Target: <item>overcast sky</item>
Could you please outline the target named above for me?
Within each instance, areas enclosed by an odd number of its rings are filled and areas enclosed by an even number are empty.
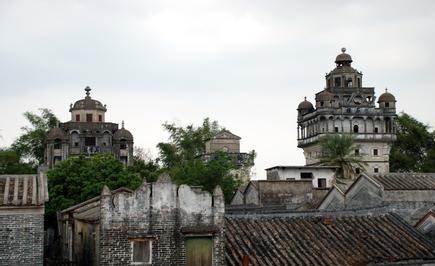
[[[199,125],[204,117],[209,117],[241,137],[241,151],[257,150],[255,171],[258,178],[265,178],[264,168],[276,165],[304,165],[304,157],[296,142],[296,108],[305,95],[312,102],[315,93],[323,89],[325,73],[333,69],[336,56],[344,46],[354,59],[353,66],[363,72],[363,85],[375,87],[378,97],[386,88],[396,96],[399,111],[404,111],[431,125],[435,125],[433,108],[435,97],[435,1],[270,1],[240,0],[109,1],[40,1],[0,0],[0,104],[2,113],[0,120],[0,146],[8,146],[20,133],[20,127],[27,124],[21,113],[43,107],[52,109],[63,123],[70,119],[69,104],[84,97],[84,87],[92,87],[91,96],[107,105],[106,121],[120,123],[125,119],[125,126],[134,134],[135,144],[157,155],[156,144],[168,137],[160,125],[166,121],[186,125],[193,123]]]

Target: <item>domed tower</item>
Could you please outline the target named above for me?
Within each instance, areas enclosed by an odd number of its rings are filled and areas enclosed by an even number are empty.
[[[133,136],[129,131],[123,128],[119,129],[118,124],[105,121],[106,106],[99,101],[91,98],[90,93],[92,88],[86,87],[85,89],[86,95],[84,99],[81,99],[70,105],[71,120],[68,122],[60,123],[58,127],[51,130],[47,138],[46,159],[46,164],[51,168],[57,163],[70,157],[79,155],[92,156],[99,153],[110,153],[126,164],[132,164],[133,148]],[[126,144],[124,149],[121,142]]]
[[[321,137],[330,134],[348,134],[353,136],[357,148],[354,152],[360,155],[367,166],[363,169],[355,169],[356,173],[364,171],[370,174],[377,173],[389,173],[389,154],[391,145],[396,138],[394,122],[396,118],[396,101],[394,96],[388,92],[383,93],[379,98],[377,108],[374,87],[362,87],[362,73],[352,66],[353,60],[344,47],[335,60],[335,68],[325,75],[326,87],[315,95],[315,108],[306,100],[298,105],[298,147],[303,148],[307,166],[319,164],[321,152],[319,141]]]

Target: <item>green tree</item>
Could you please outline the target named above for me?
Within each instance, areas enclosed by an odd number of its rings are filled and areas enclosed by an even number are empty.
[[[321,153],[320,164],[330,166],[338,166],[337,173],[337,179],[350,179],[354,177],[356,173],[355,170],[357,168],[364,169],[365,165],[366,164],[362,161],[362,157],[354,152],[358,147],[354,143],[353,138],[349,135],[344,135],[335,134],[331,135],[328,135],[320,139]]]
[[[180,127],[166,123],[162,126],[170,133],[169,142],[163,143],[159,143],[157,146],[160,152],[160,159],[164,169],[163,170],[168,172],[174,181],[178,184],[186,184],[190,185],[201,186],[206,190],[211,192],[218,184],[222,187],[226,201],[228,202],[241,183],[236,177],[232,175],[230,170],[236,168],[231,159],[227,154],[223,153],[216,154],[210,161],[206,162],[202,160],[200,155],[205,153],[205,145],[206,141],[214,136],[223,129],[216,121],[211,122],[207,117],[199,128],[192,125],[185,127]]]
[[[143,173],[148,174],[144,169],[147,165],[140,166],[134,165],[131,167],[126,167],[111,154],[102,153],[91,157],[72,157],[61,162],[52,169],[47,172],[50,199],[46,208],[46,213],[51,216],[58,211],[87,200],[100,194],[104,185],[106,185],[111,189],[116,189],[120,187],[127,187],[135,190],[143,181]],[[154,164],[149,171],[152,172]]]
[[[393,172],[435,172],[435,136],[434,132],[430,132],[430,127],[406,113],[401,113],[398,117],[396,124],[397,132],[397,139],[392,146],[390,153],[390,170]]]
[[[25,126],[21,128],[23,132],[18,138],[12,145],[12,149],[16,151],[21,159],[25,159],[37,165],[42,164],[44,160],[44,155],[46,144],[46,140],[48,133],[52,128],[56,127],[59,121],[50,109],[42,108],[38,110],[42,113],[40,115],[30,112],[26,112],[23,114],[26,119],[30,124],[30,126]]]
[[[4,148],[0,148],[0,174],[31,174],[36,173],[36,169],[34,165],[27,163],[21,162],[20,158],[16,151],[9,148],[10,149]]]

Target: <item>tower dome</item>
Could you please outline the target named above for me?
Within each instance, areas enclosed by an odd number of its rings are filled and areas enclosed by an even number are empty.
[[[297,110],[300,111],[309,111],[313,109],[314,109],[312,103],[306,100],[306,97],[304,97],[304,101],[301,102],[298,106]]]
[[[387,89],[386,89],[384,93],[380,95],[379,100],[378,98],[378,103],[385,102],[396,102],[395,96],[393,94],[389,93]]]
[[[350,66],[350,65],[353,61],[350,55],[346,53],[346,48],[343,48],[341,49],[342,53],[337,56],[335,62],[338,65]]]
[[[106,106],[104,105],[99,101],[95,100],[90,97],[90,93],[91,89],[88,85],[85,89],[86,93],[86,94],[85,98],[77,101],[70,107],[70,112],[76,110],[97,110],[105,112],[107,111]]]
[[[114,139],[119,140],[124,139],[128,141],[133,141],[133,134],[132,136],[131,132],[124,128],[124,120],[122,123],[122,128],[116,131],[113,136]]]

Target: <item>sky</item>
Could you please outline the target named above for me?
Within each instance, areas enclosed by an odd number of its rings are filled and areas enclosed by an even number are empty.
[[[157,156],[156,143],[167,140],[168,134],[161,128],[164,121],[183,126],[191,124],[199,125],[207,116],[241,137],[241,151],[255,150],[257,154],[254,170],[254,179],[265,178],[265,168],[277,165],[304,165],[302,149],[297,148],[297,106],[305,97],[313,102],[315,93],[322,90],[325,85],[324,74],[334,68],[334,60],[344,46],[353,59],[353,67],[363,72],[363,85],[374,88],[378,97],[386,88],[396,96],[398,111],[405,111],[428,125],[435,126],[432,108],[435,97],[435,1],[278,1],[234,0],[86,1],[79,0],[73,1],[46,0],[40,1],[0,0],[0,147],[9,146],[27,124],[22,114],[26,111],[38,112],[38,108],[50,108],[64,123],[70,119],[69,105],[85,96],[84,87],[91,86],[91,97],[107,105],[106,121],[118,123],[125,120],[125,127],[133,133],[136,145]]]

